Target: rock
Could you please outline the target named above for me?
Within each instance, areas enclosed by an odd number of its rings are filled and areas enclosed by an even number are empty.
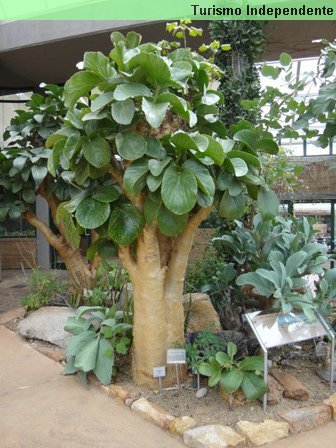
[[[125,401],[125,405],[129,407],[131,407],[132,403],[133,405],[134,399],[132,398],[127,398]]]
[[[126,400],[131,398],[131,393],[129,390],[122,386],[117,384],[111,384],[107,386],[105,386],[107,394],[108,395],[112,397],[116,397],[125,402]]]
[[[189,331],[201,331],[207,327],[211,327],[211,331],[215,333],[221,329],[221,327],[218,316],[214,308],[208,295],[199,293],[194,293],[190,294],[185,294],[183,297],[183,303],[185,314],[189,313],[189,319],[187,324]]]
[[[218,425],[207,425],[188,430],[183,433],[183,441],[188,447],[195,448],[240,448],[245,446],[245,439],[231,428],[226,426]]]
[[[304,385],[296,378],[294,376],[276,369],[271,369],[270,373],[281,385],[284,389],[284,394],[283,392],[284,397],[302,401],[308,400],[310,393],[306,386]]]
[[[267,443],[271,443],[286,437],[288,436],[289,429],[289,425],[284,422],[280,422],[272,420],[264,420],[264,422],[258,423],[254,423],[247,421],[240,421],[236,424],[236,428],[239,433],[246,437],[246,440],[249,445],[260,446]]]
[[[197,390],[196,394],[196,398],[202,398],[206,396],[208,392],[208,389],[204,387]]]
[[[64,331],[64,326],[68,317],[74,316],[75,312],[67,307],[44,307],[32,313],[29,316],[21,321],[18,326],[18,331],[23,337],[43,340],[56,345],[62,348],[66,348],[68,341],[71,336],[70,334]]]
[[[327,399],[323,401],[323,403],[329,406],[330,406],[332,414],[332,419],[336,421],[336,393],[335,393],[332,395]]]
[[[331,410],[330,406],[323,404],[324,405],[309,406],[301,408],[295,409],[285,412],[279,413],[280,417],[286,421],[289,425],[291,433],[297,433],[307,431],[324,425],[331,420]]]
[[[184,416],[179,418],[175,418],[173,421],[169,423],[169,431],[176,434],[181,435],[187,430],[196,426],[196,420],[191,417],[187,416]]]
[[[267,396],[267,404],[272,405],[278,404],[282,400],[284,391],[284,389],[280,383],[274,378],[272,376],[268,375],[267,382],[269,390]],[[262,401],[264,397],[260,397],[259,400]]]
[[[40,352],[42,354],[57,362],[60,362],[64,361],[66,355],[65,354],[65,350],[60,348],[61,347],[54,346],[56,347],[50,347],[44,346],[39,343],[34,342],[31,344],[33,348]]]
[[[229,394],[222,388],[220,388],[220,396],[232,406],[241,406],[247,404],[249,401],[241,389],[239,389],[233,394]]]
[[[158,405],[154,403],[149,402],[146,398],[141,398],[138,400],[134,401],[132,405],[131,404],[131,409],[144,416],[146,419],[151,421],[160,427],[164,429],[168,429],[169,425],[175,418],[175,417],[168,413],[162,408]]]
[[[315,372],[318,377],[327,382],[330,382],[330,367],[321,367],[323,368],[316,369],[316,371]],[[336,366],[334,367],[333,376],[333,382],[336,382]]]

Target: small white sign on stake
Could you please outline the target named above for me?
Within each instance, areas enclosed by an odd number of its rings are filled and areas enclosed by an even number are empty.
[[[164,366],[160,366],[158,367],[154,367],[153,370],[153,376],[154,378],[158,378],[159,388],[160,395],[162,392],[162,377],[165,377],[166,375],[166,367]]]
[[[184,349],[168,349],[167,352],[167,364],[175,364],[177,385],[178,389],[180,389],[179,371],[178,366],[181,364],[185,364],[186,362],[186,350]]]
[[[165,366],[161,366],[159,367],[154,367],[153,370],[153,377],[156,378],[165,377],[166,375],[166,368]]]
[[[168,349],[167,352],[167,364],[185,364],[186,362],[186,350],[184,349]]]

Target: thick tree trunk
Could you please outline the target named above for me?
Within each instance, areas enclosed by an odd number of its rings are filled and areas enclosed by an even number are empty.
[[[119,251],[119,257],[125,267],[128,271],[133,285],[134,299],[133,354],[132,364],[133,368],[133,378],[136,384],[157,388],[157,382],[153,377],[153,368],[166,365],[167,349],[184,344],[184,312],[182,299],[185,273],[189,254],[192,244],[194,234],[199,224],[209,213],[212,208],[204,209],[192,216],[186,228],[176,240],[166,241],[154,226],[145,228],[138,240],[136,258],[134,256],[130,247],[122,246]],[[163,382],[167,385],[176,384],[175,368],[167,368],[167,375]],[[180,375],[182,379],[186,373],[186,369],[180,369]]]

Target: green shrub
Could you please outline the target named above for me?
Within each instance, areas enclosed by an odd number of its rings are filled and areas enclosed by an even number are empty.
[[[59,294],[63,293],[66,289],[66,285],[58,280],[57,272],[42,271],[37,268],[32,269],[32,273],[29,282],[29,294],[21,298],[20,301],[21,305],[25,307],[27,311],[31,311],[36,310],[44,306],[51,305],[53,304]]]
[[[78,309],[75,317],[69,317],[64,328],[67,331],[73,335],[69,342],[67,349],[67,365],[64,371],[65,375],[73,374],[79,372],[82,378],[86,378],[87,373],[92,371],[103,384],[110,384],[112,375],[116,372],[116,354],[122,355],[126,355],[131,342],[131,338],[130,333],[133,326],[124,322],[124,315],[123,311],[118,311],[115,304],[112,308],[96,307],[89,307],[83,306]]]
[[[234,359],[237,352],[237,346],[230,341],[227,346],[227,353],[223,352],[217,352],[215,356],[210,358],[208,362],[201,363],[198,370],[201,374],[209,377],[208,386],[213,387],[219,384],[221,388],[231,395],[240,388],[249,400],[255,400],[269,391],[267,385],[262,377],[263,367],[263,358],[258,356],[245,357],[241,359]]]

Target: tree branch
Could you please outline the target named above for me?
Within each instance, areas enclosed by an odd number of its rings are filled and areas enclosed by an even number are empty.
[[[136,264],[131,254],[130,250],[130,246],[119,246],[118,256],[124,267],[125,267],[129,274],[132,282],[135,276],[136,272]]]
[[[51,246],[56,250],[62,255],[62,252],[68,247],[65,247],[64,243],[61,238],[54,234],[50,228],[42,221],[30,210],[26,210],[22,215],[24,219],[41,232]]]

